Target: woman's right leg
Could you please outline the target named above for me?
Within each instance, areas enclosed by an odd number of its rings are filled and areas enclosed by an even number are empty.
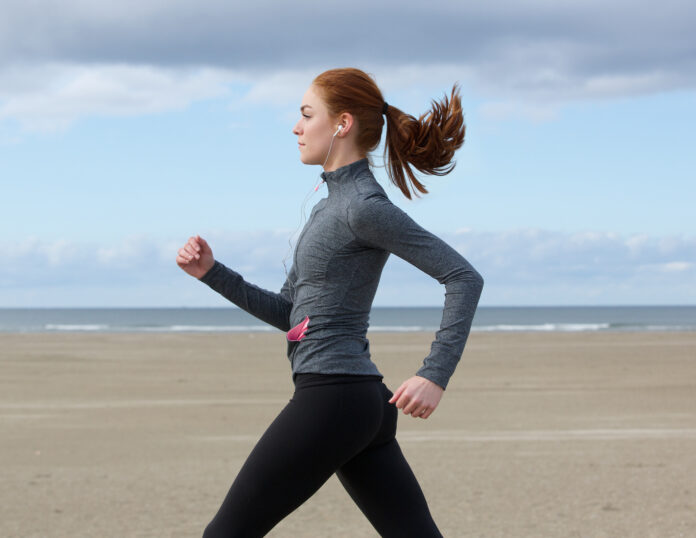
[[[380,396],[375,382],[348,385],[324,385],[298,390],[260,438],[240,470],[215,517],[205,529],[204,538],[263,537],[282,519],[298,507],[322,486],[341,465],[358,453],[373,439],[382,422]]]

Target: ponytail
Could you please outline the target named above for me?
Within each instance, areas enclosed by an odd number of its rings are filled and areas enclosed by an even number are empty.
[[[433,100],[431,110],[417,119],[390,105],[384,113],[386,120],[386,133],[384,153],[384,160],[387,173],[390,179],[408,199],[412,198],[411,191],[418,197],[419,193],[428,193],[427,189],[415,176],[412,167],[424,174],[444,176],[453,170],[456,163],[452,160],[455,152],[464,143],[465,129],[458,87],[455,83],[449,99],[446,94],[440,102]],[[313,84],[319,91],[330,112],[336,116],[343,112],[350,112],[356,118],[359,132],[356,142],[360,152],[367,154],[374,150],[379,144],[385,122],[383,118],[384,99],[372,76],[356,68],[342,68],[324,71],[314,79]]]
[[[411,166],[423,174],[443,176],[451,172],[457,163],[452,160],[456,150],[463,145],[466,127],[463,120],[463,116],[458,88],[455,83],[449,98],[445,95],[441,102],[433,100],[431,110],[417,119],[390,105],[386,113],[387,126],[384,153],[384,159],[390,179],[403,193],[407,198],[411,199],[411,193],[404,172],[408,177],[414,194],[418,197],[418,192],[428,193],[428,189],[414,176]]]

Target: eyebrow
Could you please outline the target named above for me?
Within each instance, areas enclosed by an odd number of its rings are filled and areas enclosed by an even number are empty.
[[[304,105],[300,107],[300,111],[302,112],[305,108],[313,108],[309,105]]]

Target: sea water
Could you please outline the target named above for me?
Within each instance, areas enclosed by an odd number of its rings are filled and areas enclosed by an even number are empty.
[[[0,332],[163,332],[271,332],[279,330],[234,307],[228,308],[0,308]],[[503,332],[525,331],[532,332],[586,331],[696,331],[696,306],[526,306],[504,307],[479,306],[472,324],[472,331]],[[406,332],[419,331],[435,331],[439,328],[442,315],[442,307],[373,307],[370,316],[370,331]]]

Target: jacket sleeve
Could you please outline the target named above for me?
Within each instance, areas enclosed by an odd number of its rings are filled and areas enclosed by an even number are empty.
[[[353,200],[348,208],[348,223],[357,239],[363,244],[391,252],[428,274],[446,287],[442,320],[429,354],[416,374],[428,379],[445,388],[462,354],[483,287],[483,278],[467,260],[441,239],[424,229],[381,193],[372,193]]]
[[[245,281],[241,275],[216,260],[213,266],[204,276],[198,279],[239,307],[261,320],[285,332],[290,329],[290,314],[293,303],[290,289],[295,275],[293,266],[280,292],[276,293],[261,288]]]

